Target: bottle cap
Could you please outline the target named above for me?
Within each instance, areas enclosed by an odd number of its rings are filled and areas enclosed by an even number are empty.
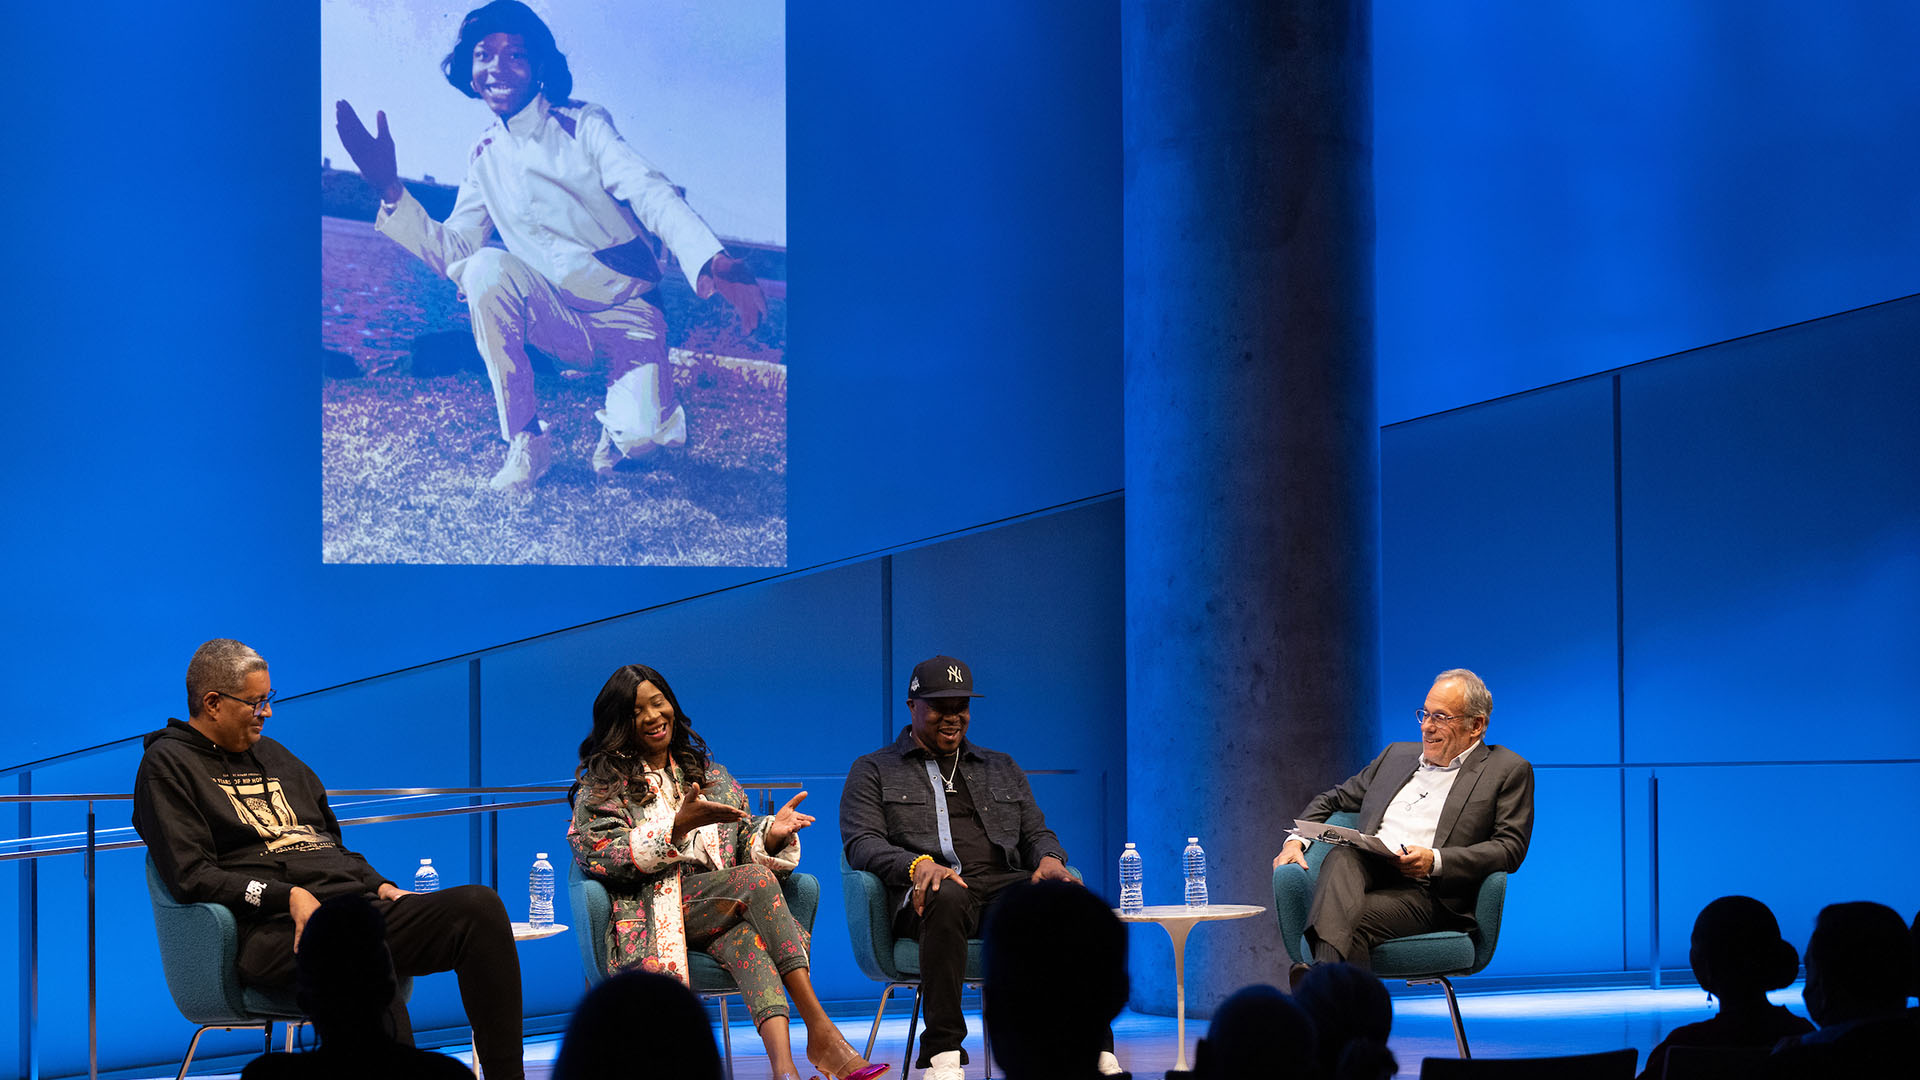
[[[431,858],[422,858],[420,863],[424,866],[430,866],[432,861]]]
[[[1133,849],[1136,845],[1132,842],[1127,842],[1124,846],[1128,849]]]
[[[1198,842],[1197,837],[1188,837],[1188,844],[1197,844]]]
[[[548,855],[546,852],[536,852],[536,860],[543,860],[547,859]]]

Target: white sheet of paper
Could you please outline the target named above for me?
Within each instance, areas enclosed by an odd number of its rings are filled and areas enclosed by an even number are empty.
[[[1389,847],[1376,835],[1362,833],[1347,827],[1296,819],[1294,823],[1296,831],[1302,838],[1310,841],[1330,843],[1356,848],[1371,854],[1397,859],[1400,853]]]

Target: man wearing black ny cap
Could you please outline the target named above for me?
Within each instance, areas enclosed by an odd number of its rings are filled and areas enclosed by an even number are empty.
[[[949,656],[936,656],[915,666],[907,689],[911,723],[891,746],[859,758],[851,765],[841,804],[841,830],[848,864],[876,875],[888,888],[896,936],[919,939],[926,1026],[917,1062],[928,1080],[963,1080],[965,1022],[960,1007],[968,938],[978,933],[985,914],[1001,891],[1018,881],[1072,880],[1064,852],[1036,803],[1024,773],[1009,755],[979,747],[966,739],[975,684],[967,664]],[[1102,1073],[1119,1074],[1110,1035],[1098,1062]]]

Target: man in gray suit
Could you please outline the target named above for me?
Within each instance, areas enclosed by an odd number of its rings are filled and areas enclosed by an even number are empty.
[[[1493,701],[1483,681],[1470,670],[1454,669],[1439,674],[1418,712],[1422,741],[1392,743],[1361,772],[1315,798],[1298,817],[1323,822],[1335,812],[1358,812],[1358,831],[1375,834],[1400,855],[1389,858],[1342,847],[1328,852],[1317,875],[1306,935],[1315,962],[1345,962],[1368,968],[1372,946],[1391,938],[1439,930],[1467,930],[1474,926],[1472,911],[1479,885],[1493,870],[1516,871],[1526,855],[1533,824],[1533,774],[1529,762],[1504,747],[1484,744]],[[1305,863],[1305,840],[1290,837],[1272,864]],[[1297,980],[1307,965],[1296,965],[1291,977]]]

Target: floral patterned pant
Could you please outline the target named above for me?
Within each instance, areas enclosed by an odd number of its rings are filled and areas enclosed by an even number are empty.
[[[792,916],[775,873],[760,865],[742,865],[720,871],[682,875],[681,884],[685,939],[689,950],[703,950],[731,972],[757,1027],[769,1017],[790,1015],[781,976],[790,971],[808,968],[809,935]]]

